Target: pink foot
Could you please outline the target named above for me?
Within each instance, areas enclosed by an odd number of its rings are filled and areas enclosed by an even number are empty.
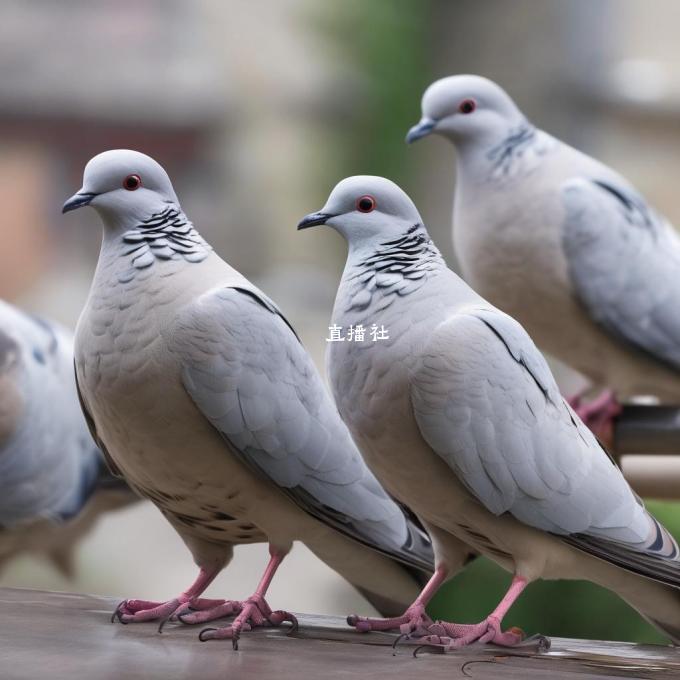
[[[521,643],[525,636],[521,629],[514,627],[505,632],[501,630],[501,620],[491,614],[488,618],[477,624],[460,624],[438,621],[430,626],[427,634],[415,640],[423,645],[441,646],[446,651],[457,649],[475,642],[496,644],[500,646],[513,647]]]
[[[582,394],[577,394],[567,400],[570,405],[588,428],[606,445],[612,445],[614,420],[621,412],[622,408],[616,399],[612,390],[605,390],[596,398],[587,404],[583,403]]]
[[[523,591],[528,583],[525,577],[514,575],[512,582],[507,592],[493,612],[479,624],[460,624],[438,621],[430,625],[423,635],[407,638],[419,645],[414,654],[424,647],[433,647],[445,652],[451,650],[460,648],[475,642],[490,643],[506,647],[515,647],[524,641],[524,633],[519,628],[512,628],[504,632],[501,628],[501,622],[512,605]],[[539,641],[532,639],[532,643],[537,643],[539,647],[543,644]]]
[[[191,607],[191,609],[185,612],[181,612],[176,615],[177,620],[184,624],[191,625],[208,622],[213,620],[230,616],[240,613],[243,608],[243,603],[239,601],[227,600],[215,607],[205,610],[195,607]]]
[[[229,606],[232,614],[240,611],[240,604],[218,599],[208,599],[199,597],[219,573],[221,568],[207,568],[201,567],[198,576],[192,585],[184,592],[176,598],[165,602],[159,602],[135,599],[125,600],[118,605],[111,618],[111,623],[117,619],[124,624],[135,622],[160,621],[159,632],[161,632],[166,622],[178,620],[179,616],[186,614],[192,610],[201,611],[208,620],[224,615],[225,607]]]
[[[240,602],[182,596],[165,602],[158,602],[134,599],[125,600],[118,605],[111,618],[112,623],[117,620],[124,624],[151,621],[160,621],[159,630],[160,633],[167,622],[180,620],[187,623],[191,623],[190,615],[196,612],[200,613],[202,618],[200,620],[204,622],[240,612]]]
[[[247,600],[241,603],[242,609],[230,626],[219,628],[205,628],[200,632],[199,638],[202,642],[211,639],[231,639],[234,651],[238,649],[238,642],[242,631],[248,631],[253,628],[267,625],[278,626],[285,620],[291,623],[289,634],[297,631],[298,623],[296,617],[292,614],[283,610],[272,611],[263,596],[256,593]],[[186,620],[187,616],[183,616],[182,621]]]
[[[425,635],[428,629],[433,623],[431,618],[426,614],[424,605],[415,601],[405,612],[402,616],[398,617],[380,619],[361,617],[354,615],[347,616],[347,623],[361,632],[378,631],[387,631],[395,629],[399,629],[402,635],[408,635],[415,632],[418,636]]]

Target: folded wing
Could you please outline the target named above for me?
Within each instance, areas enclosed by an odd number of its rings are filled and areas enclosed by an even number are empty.
[[[561,397],[546,362],[522,327],[512,318],[492,308],[469,307],[448,318],[433,333],[412,379],[412,401],[417,422],[426,441],[451,467],[470,491],[495,515],[508,513],[527,525],[559,535],[581,549],[635,571],[680,585],[680,566],[676,542],[646,510],[602,447]]]
[[[245,464],[280,487],[297,505],[316,518],[349,536],[419,569],[432,569],[432,554],[429,540],[386,493],[367,467],[325,389],[309,356],[276,306],[257,289],[225,287],[209,291],[183,310],[172,333],[172,347],[181,363],[184,386],[196,405]]]
[[[671,225],[649,207],[640,196],[628,187],[609,181],[575,178],[565,183],[562,188],[565,217],[562,227],[562,242],[574,291],[593,319],[611,334],[672,367],[680,370],[680,276],[680,239]]]

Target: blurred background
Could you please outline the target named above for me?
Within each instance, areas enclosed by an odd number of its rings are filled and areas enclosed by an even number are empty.
[[[93,210],[60,215],[61,204],[80,187],[83,166],[92,155],[109,148],[133,148],[154,156],[169,172],[186,213],[217,251],[280,303],[322,370],[330,312],[345,255],[344,242],[331,230],[294,231],[299,217],[322,206],[331,187],[349,174],[381,174],[396,180],[414,198],[436,242],[454,267],[450,230],[454,164],[453,149],[430,140],[409,148],[402,142],[407,129],[419,119],[421,93],[434,78],[456,73],[478,73],[500,82],[534,123],[619,169],[674,223],[680,224],[677,179],[680,174],[680,4],[673,0],[344,0],[79,0],[0,0],[0,206],[0,297],[73,326],[87,294],[100,243],[100,226]],[[194,567],[186,548],[152,505],[144,503],[106,517],[81,545],[76,580],[65,580],[49,565],[21,557],[0,575],[0,584],[154,599],[174,596],[194,579]],[[644,641],[662,639],[625,604],[595,586],[576,582],[533,584],[506,619],[530,633]],[[371,613],[370,607],[344,582],[301,546],[296,546],[270,591],[272,606],[324,613]],[[431,607],[433,616],[471,622],[488,615],[509,583],[509,574],[480,559],[442,591]],[[209,590],[214,596],[245,597],[252,591],[267,559],[266,545],[237,548],[234,562]],[[652,502],[652,509],[680,538],[680,507]],[[564,389],[573,389],[580,379],[557,367]]]

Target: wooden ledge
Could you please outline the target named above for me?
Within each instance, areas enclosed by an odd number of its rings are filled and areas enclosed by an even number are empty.
[[[349,680],[401,679],[454,680],[461,678],[508,678],[560,680],[564,678],[680,678],[680,648],[613,642],[601,642],[554,638],[549,652],[537,653],[527,650],[512,651],[476,645],[453,654],[423,654],[413,659],[413,647],[399,646],[395,657],[390,647],[396,636],[376,633],[360,634],[348,629],[343,618],[299,614],[300,628],[295,636],[287,637],[283,629],[261,629],[243,634],[239,651],[233,652],[229,640],[201,642],[196,638],[201,626],[168,625],[161,635],[154,624],[113,625],[109,620],[118,599],[19,589],[0,589],[0,677],[4,680],[34,680],[45,677],[54,680],[122,680],[191,678],[197,680],[230,679],[275,680],[326,680],[334,678]]]

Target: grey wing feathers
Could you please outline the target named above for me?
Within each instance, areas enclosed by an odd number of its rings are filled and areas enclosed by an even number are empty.
[[[41,517],[59,520],[71,518],[79,512],[95,488],[98,471],[98,452],[89,437],[79,409],[74,387],[72,360],[72,338],[68,332],[56,325],[25,313],[5,303],[0,303],[0,327],[3,338],[12,340],[14,359],[5,369],[5,386],[11,381],[14,390],[21,395],[22,409],[10,436],[2,445],[0,452],[0,524],[9,525],[30,522]]]
[[[680,577],[677,546],[668,532],[651,517],[597,441],[561,397],[546,363],[521,326],[508,316],[492,308],[467,307],[445,321],[433,332],[412,378],[412,400],[415,416],[425,441],[447,462],[470,491],[494,514],[509,513],[523,523],[559,535],[583,549],[615,562],[628,555],[629,568],[636,570],[641,561],[667,565],[652,575],[662,580],[667,570]]]
[[[277,308],[257,290],[226,287],[209,291],[182,311],[172,335],[172,347],[181,362],[184,385],[196,405],[247,465],[276,484],[305,511],[349,536],[419,569],[433,569],[431,547],[425,533],[406,517],[369,471],[327,393],[309,356]]]
[[[647,206],[643,199],[629,188],[611,181],[576,178],[564,183],[562,190],[565,215],[562,231],[562,242],[574,291],[593,319],[611,334],[676,369],[680,369],[680,277],[680,238],[666,221]]]

